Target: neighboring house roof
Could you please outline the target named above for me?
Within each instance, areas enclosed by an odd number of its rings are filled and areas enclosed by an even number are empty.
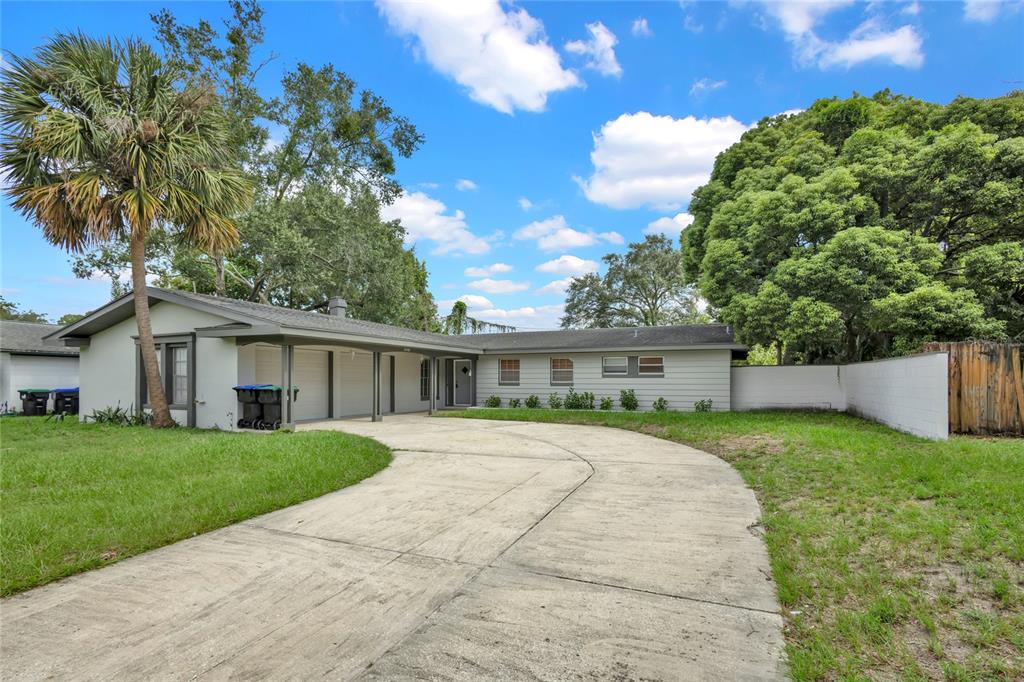
[[[5,352],[17,354],[25,354],[59,356],[77,356],[79,351],[75,348],[70,348],[53,341],[44,341],[43,337],[47,336],[60,329],[57,325],[34,323],[9,320],[0,320],[0,352]]]
[[[212,313],[228,320],[226,324],[198,330],[202,335],[252,337],[283,335],[307,338],[306,343],[315,344],[318,333],[324,340],[345,340],[375,345],[403,346],[468,354],[508,352],[579,351],[585,350],[670,349],[699,347],[744,350],[743,346],[735,343],[730,328],[723,325],[688,325],[684,326],[521,332],[454,336],[422,331],[331,315],[202,294],[148,287],[150,303],[166,301]],[[50,335],[54,338],[73,340],[85,338],[133,315],[134,309],[132,297],[128,294],[91,313],[81,320]]]

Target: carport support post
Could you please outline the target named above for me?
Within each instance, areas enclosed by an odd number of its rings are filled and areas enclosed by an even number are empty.
[[[294,346],[290,344],[286,344],[281,347],[282,351],[281,364],[282,375],[281,380],[282,391],[281,398],[281,416],[282,426],[294,426],[292,385],[293,383]]]
[[[432,416],[435,412],[437,407],[436,400],[436,393],[438,381],[437,364],[435,357],[430,357],[428,360],[429,374],[429,401],[428,414]]]
[[[371,421],[376,422],[383,420],[380,410],[381,384],[381,375],[382,353],[375,350],[372,354],[372,392]]]

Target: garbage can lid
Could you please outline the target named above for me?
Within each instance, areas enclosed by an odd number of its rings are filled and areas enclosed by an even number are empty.
[[[18,390],[22,393],[47,393],[51,392],[51,389],[35,388],[23,388]]]
[[[276,390],[278,391],[283,390],[283,387],[278,385],[271,385],[267,384],[269,385],[265,385],[258,387],[267,390]],[[297,391],[299,387],[293,384],[292,389]]]
[[[250,384],[246,385],[239,385],[232,388],[235,390],[251,390],[262,389],[270,386],[267,384]]]
[[[53,389],[53,393],[77,393],[81,390],[77,387],[71,388],[57,388]]]

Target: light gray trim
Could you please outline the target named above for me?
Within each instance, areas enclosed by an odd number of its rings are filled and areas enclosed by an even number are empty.
[[[287,344],[281,346],[282,357],[281,362],[281,384],[282,388],[281,405],[281,416],[282,426],[293,428],[295,424],[294,415],[294,404],[292,387],[294,382],[294,346]]]
[[[334,393],[335,355],[334,351],[328,351],[328,418],[334,419]]]
[[[371,421],[375,422],[382,421],[382,416],[380,410],[381,382],[381,360],[382,356],[380,351],[373,351],[372,356],[372,372],[371,381],[372,385],[371,400]]]
[[[395,395],[396,379],[396,359],[394,355],[389,355],[389,413],[395,413],[396,409],[396,399]]]
[[[471,363],[472,382],[471,383],[471,406],[477,406],[477,357],[475,356],[470,359]]]

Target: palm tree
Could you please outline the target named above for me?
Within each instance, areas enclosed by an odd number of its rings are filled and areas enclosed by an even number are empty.
[[[454,335],[461,335],[466,333],[507,332],[515,332],[517,328],[513,326],[479,320],[468,315],[468,309],[466,303],[462,301],[455,301],[450,314],[442,318],[442,329],[445,334]]]
[[[246,206],[251,196],[250,184],[240,170],[230,167],[224,113],[211,87],[185,81],[178,72],[164,65],[151,48],[139,41],[96,40],[80,34],[58,34],[29,58],[7,55],[8,64],[0,76],[0,125],[3,129],[0,168],[12,206],[40,227],[46,240],[73,253],[96,244],[125,238],[130,246],[135,313],[154,426],[173,426],[157,363],[146,290],[145,239],[154,225],[160,225],[186,243],[213,253],[233,246],[239,237],[231,216]]]

